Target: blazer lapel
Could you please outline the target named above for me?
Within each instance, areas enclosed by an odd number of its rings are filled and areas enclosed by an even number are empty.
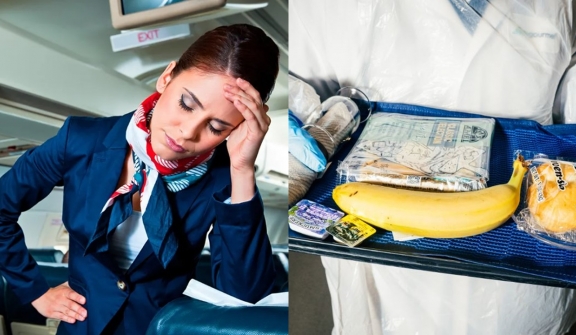
[[[85,205],[86,211],[86,223],[96,226],[86,248],[85,253],[91,252],[94,247],[93,243],[107,233],[107,224],[102,223],[98,224],[101,211],[108,200],[115,190],[122,171],[125,158],[127,153],[128,147],[125,136],[128,123],[131,120],[132,112],[120,118],[109,132],[100,146],[95,151],[92,157],[91,164],[87,173],[86,183],[84,186],[88,194]],[[108,222],[104,220],[100,222]]]

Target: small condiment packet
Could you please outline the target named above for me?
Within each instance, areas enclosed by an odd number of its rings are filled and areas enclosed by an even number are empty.
[[[290,228],[295,231],[302,234],[313,237],[323,239],[328,236],[326,229],[330,224],[340,219],[345,215],[343,212],[330,208],[309,200],[304,199],[300,201],[288,211],[289,217],[288,219]]]
[[[353,247],[359,244],[370,236],[376,233],[376,229],[353,215],[347,215],[325,229],[333,236],[335,241]]]

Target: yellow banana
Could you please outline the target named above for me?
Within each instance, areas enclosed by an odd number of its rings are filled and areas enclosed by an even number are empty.
[[[333,198],[338,206],[344,211],[380,228],[426,237],[439,238],[454,238],[472,236],[494,229],[510,218],[519,204],[522,181],[527,169],[521,155],[514,163],[512,176],[507,184],[499,185],[476,191],[449,193],[442,193],[408,190],[356,182],[339,185],[333,191]]]

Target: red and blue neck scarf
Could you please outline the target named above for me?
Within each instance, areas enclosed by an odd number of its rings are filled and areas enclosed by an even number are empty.
[[[127,128],[126,137],[127,141],[131,147],[135,173],[130,183],[123,185],[114,192],[104,207],[102,212],[111,205],[117,196],[128,193],[137,185],[141,198],[141,209],[144,214],[151,193],[159,176],[170,192],[178,192],[193,184],[207,172],[210,160],[214,153],[214,149],[206,153],[175,161],[171,161],[163,159],[155,153],[152,147],[149,125],[155,106],[161,94],[156,92],[145,99],[135,112]]]

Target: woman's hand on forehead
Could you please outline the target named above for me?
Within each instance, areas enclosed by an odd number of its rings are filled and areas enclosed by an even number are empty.
[[[268,106],[264,104],[258,91],[247,81],[237,77],[236,82],[237,86],[227,84],[224,86],[225,96],[228,100],[232,102],[246,120],[247,118],[244,112],[246,111],[250,111],[261,121],[265,121],[266,114],[268,110]]]
[[[224,85],[224,94],[227,99],[232,102],[245,119],[230,135],[228,139],[228,147],[230,155],[232,167],[236,169],[249,170],[253,170],[256,157],[261,144],[265,135],[268,130],[271,120],[267,114],[268,106],[263,103],[259,93],[250,83],[240,78],[236,78],[236,86],[230,85]]]

